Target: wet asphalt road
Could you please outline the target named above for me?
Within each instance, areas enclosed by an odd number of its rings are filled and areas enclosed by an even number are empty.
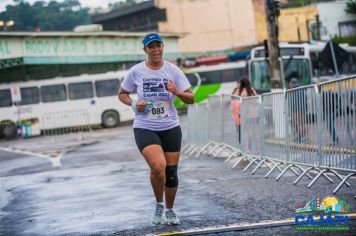
[[[231,169],[232,163],[223,163],[223,159],[203,156],[198,158],[182,157],[179,168],[180,185],[175,206],[176,210],[182,221],[182,225],[174,227],[165,225],[155,226],[151,225],[150,218],[154,210],[154,199],[148,176],[148,169],[135,146],[131,126],[123,126],[115,129],[97,131],[93,133],[71,134],[53,137],[41,137],[24,140],[0,142],[0,235],[153,235],[167,232],[188,230],[198,228],[235,224],[254,223],[269,220],[281,220],[294,217],[295,205],[304,204],[311,199],[318,197],[323,198],[331,194],[337,183],[331,184],[322,178],[311,188],[307,188],[309,181],[305,178],[297,185],[292,184],[296,177],[292,173],[288,173],[278,181],[274,180],[276,173],[265,180],[264,176],[268,170],[263,168],[253,175],[241,171],[246,163],[242,163],[235,169]],[[306,232],[298,232],[291,226],[253,229],[241,231],[217,233],[211,235],[306,235]],[[352,212],[356,212],[356,179],[350,179],[351,188],[344,187],[334,196],[345,198],[351,205]],[[351,230],[344,232],[344,235],[356,235],[356,221],[350,221]],[[309,233],[309,235],[340,235],[340,232],[321,233]]]

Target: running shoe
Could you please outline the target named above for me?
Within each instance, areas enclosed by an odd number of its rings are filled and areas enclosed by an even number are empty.
[[[171,209],[167,209],[165,213],[168,225],[178,225],[180,224],[180,220],[179,219],[176,215],[174,211]]]
[[[155,212],[152,218],[152,223],[156,225],[158,225],[162,223],[163,218],[164,206],[160,204],[156,204],[156,207]]]

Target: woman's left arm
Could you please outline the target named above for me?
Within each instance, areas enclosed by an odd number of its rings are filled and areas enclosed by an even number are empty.
[[[175,95],[179,97],[184,103],[189,104],[193,104],[194,102],[194,95],[191,89],[190,88],[182,92],[177,91],[176,93],[172,93]]]
[[[171,80],[169,80],[167,86],[167,91],[168,91],[174,94],[174,95],[179,97],[184,103],[189,104],[193,104],[194,102],[194,95],[191,89],[190,88],[183,91],[179,91],[177,88],[175,83]]]

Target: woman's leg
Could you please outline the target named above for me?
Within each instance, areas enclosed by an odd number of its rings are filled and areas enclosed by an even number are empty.
[[[172,184],[173,186],[178,184],[177,170],[179,158],[180,156],[180,152],[165,152],[164,154],[165,156],[167,165],[166,166],[166,185],[165,190],[166,208],[170,209],[173,208],[174,203],[177,190],[177,186],[173,187],[172,188]]]
[[[150,168],[150,179],[154,194],[157,202],[163,202],[163,195],[165,182],[165,178],[166,160],[161,146],[156,144],[152,144],[152,145],[147,146],[142,150],[142,154]]]

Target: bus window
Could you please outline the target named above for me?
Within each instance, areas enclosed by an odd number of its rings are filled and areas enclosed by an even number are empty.
[[[198,82],[198,79],[194,73],[187,73],[189,74],[185,74],[188,80],[191,85],[192,86],[196,86]]]
[[[51,102],[64,101],[67,99],[66,96],[66,89],[64,84],[60,84],[58,85],[54,85],[42,86],[41,88],[41,92],[42,102],[46,103]]]
[[[110,80],[96,81],[95,80],[96,96],[98,97],[113,96],[117,95],[120,84],[119,85],[119,80],[115,79]]]
[[[343,74],[345,75],[352,74],[356,73],[356,67],[355,69],[356,62],[355,58],[356,54],[354,53],[349,53],[349,55],[341,65],[341,67],[339,69],[339,74]]]
[[[312,68],[312,72],[313,76],[318,77],[319,75],[319,71],[317,57],[318,59],[318,53],[316,52],[310,52],[310,57]]]
[[[0,90],[0,107],[8,107],[12,106],[11,92],[10,89],[3,89],[5,90]]]
[[[270,75],[268,62],[264,60],[265,61],[256,61],[252,63],[251,74],[251,79],[252,87],[254,87],[256,89],[260,89],[264,90],[267,89],[271,89]]]
[[[219,71],[211,71],[207,72],[202,72],[198,74],[200,75],[202,84],[214,84],[221,83],[221,79],[219,73]]]
[[[93,89],[92,82],[81,82],[79,83],[69,83],[68,85],[69,95],[69,99],[72,100],[83,99],[87,98],[91,98],[94,96],[93,93]]]
[[[309,67],[307,60],[303,59],[295,59],[292,58],[288,59],[283,59],[283,64],[285,80],[285,84],[287,87],[287,85],[292,78],[297,78],[300,84],[301,85],[305,85],[310,84],[311,81]]]
[[[220,82],[226,82],[237,81],[239,79],[238,74],[236,69],[231,69],[227,70],[222,70],[220,73],[221,77],[220,75],[222,81]]]
[[[307,85],[311,83],[311,77],[310,66],[308,60],[303,60],[303,67],[302,65],[303,71],[302,77],[303,79],[304,85]]]
[[[37,104],[40,102],[39,93],[39,88],[37,87],[28,87],[26,88],[21,88],[21,97],[22,99],[20,105],[24,105]]]

